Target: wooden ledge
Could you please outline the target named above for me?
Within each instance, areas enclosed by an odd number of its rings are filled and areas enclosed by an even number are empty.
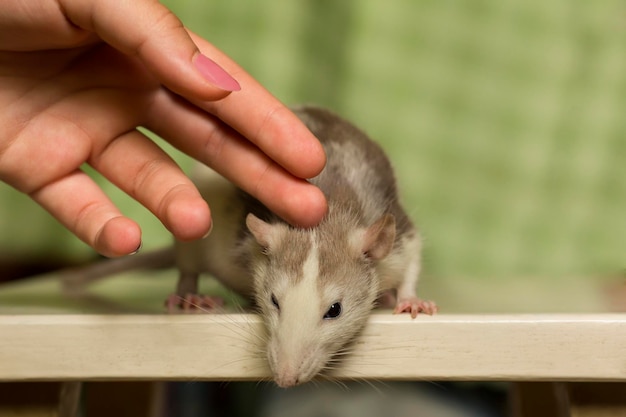
[[[457,315],[419,316],[416,320],[382,311],[373,314],[364,333],[354,345],[354,351],[333,376],[339,378],[361,378],[383,380],[470,380],[529,381],[546,380],[587,381],[626,381],[626,314],[552,315]],[[246,314],[216,314],[212,315],[0,315],[0,381],[89,380],[251,380],[268,379],[270,374],[262,354],[263,325],[258,316]]]

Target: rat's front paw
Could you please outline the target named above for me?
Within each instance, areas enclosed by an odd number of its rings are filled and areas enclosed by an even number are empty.
[[[427,300],[422,300],[416,297],[410,297],[412,298],[399,300],[394,310],[394,314],[406,313],[410,313],[412,318],[416,318],[417,314],[421,312],[430,315],[434,314],[439,310],[435,302]]]
[[[165,300],[165,305],[169,313],[185,312],[186,313],[211,313],[223,307],[223,301],[221,297],[193,294],[187,294],[184,298],[176,294],[172,294]]]

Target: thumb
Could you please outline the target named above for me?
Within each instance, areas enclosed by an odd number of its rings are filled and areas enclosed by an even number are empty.
[[[78,27],[94,32],[104,41],[126,54],[138,57],[151,72],[165,85],[173,91],[188,98],[203,100],[214,100],[222,98],[232,91],[240,90],[240,84],[214,61],[201,54],[181,22],[169,9],[157,1],[153,0],[114,1],[109,0],[58,0],[68,20]]]

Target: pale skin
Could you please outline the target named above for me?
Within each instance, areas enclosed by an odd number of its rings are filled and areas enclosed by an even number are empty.
[[[328,209],[322,193],[304,180],[319,174],[326,160],[321,145],[293,114],[239,66],[210,43],[187,30],[169,10],[154,0],[4,0],[0,8],[0,179],[33,198],[78,237],[104,255],[114,257],[136,252],[141,243],[141,230],[136,222],[126,217],[80,168],[87,163],[155,214],[178,240],[195,240],[205,235],[211,228],[210,209],[193,184],[170,157],[137,129],[140,125],[152,131],[197,160],[208,165],[263,202],[267,206],[295,226],[314,226]]]

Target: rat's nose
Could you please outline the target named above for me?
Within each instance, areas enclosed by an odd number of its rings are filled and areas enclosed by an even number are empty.
[[[287,388],[295,386],[299,384],[298,376],[294,374],[290,374],[284,373],[281,375],[276,375],[275,378],[275,382],[279,387],[283,388]]]

